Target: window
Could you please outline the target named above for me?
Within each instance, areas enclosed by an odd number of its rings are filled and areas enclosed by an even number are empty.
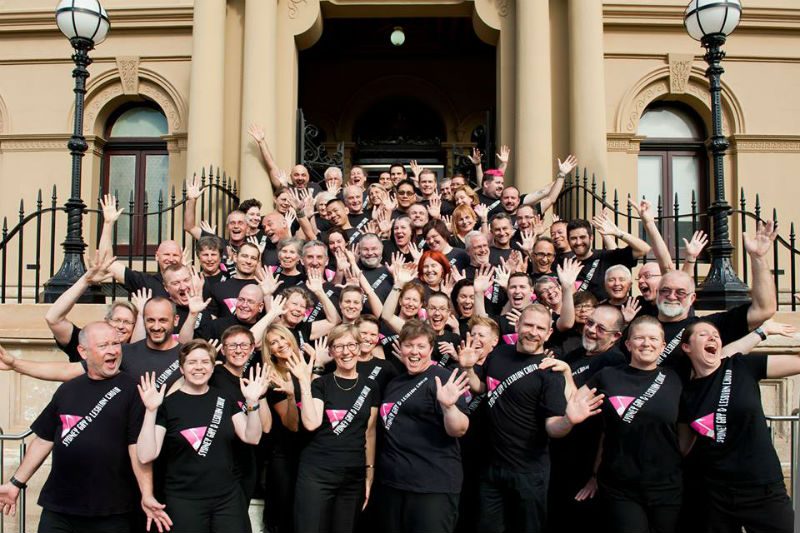
[[[167,121],[163,111],[148,103],[139,103],[119,109],[109,118],[107,129],[107,142],[104,153],[103,180],[103,191],[116,195],[119,203],[129,214],[131,197],[134,203],[134,213],[139,214],[145,212],[145,201],[147,205],[147,212],[154,213],[158,211],[158,198],[161,193],[166,205],[169,195],[168,154],[163,136],[168,133]],[[137,255],[152,254],[157,246],[159,232],[157,215],[146,216],[146,235],[144,216],[130,218],[124,215],[117,222],[117,255]],[[165,233],[167,216],[162,216],[162,237]]]
[[[659,102],[646,109],[639,122],[638,135],[646,137],[641,143],[638,161],[638,195],[651,201],[656,209],[659,196],[662,200],[663,216],[674,216],[676,194],[680,216],[692,213],[692,192],[694,192],[697,212],[705,212],[708,202],[708,158],[705,146],[705,129],[701,121],[691,109],[678,103]],[[680,243],[682,256],[682,238],[690,239],[692,235],[692,217],[684,217],[679,219],[676,236],[674,218],[666,219],[662,225],[664,238],[673,254],[676,242]],[[708,231],[708,218],[697,217],[697,228]]]

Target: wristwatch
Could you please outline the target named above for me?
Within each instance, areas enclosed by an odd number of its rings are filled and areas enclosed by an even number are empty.
[[[18,480],[18,479],[13,476],[9,479],[9,483],[21,490],[23,490],[27,488],[27,484]]]
[[[755,333],[760,337],[763,342],[767,339],[767,335],[764,330],[761,326],[752,331]]]

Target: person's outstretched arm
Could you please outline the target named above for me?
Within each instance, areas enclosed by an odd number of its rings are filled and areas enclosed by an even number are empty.
[[[631,234],[619,229],[611,219],[605,209],[601,214],[597,215],[593,218],[592,224],[603,236],[608,235],[613,235],[625,242],[632,250],[633,258],[638,259],[643,257],[650,251],[651,247],[643,240]]]
[[[248,132],[253,138],[257,144],[263,161],[266,166],[271,185],[275,189],[282,187],[287,187],[290,185],[275,162],[267,144],[265,138],[265,134],[262,127],[256,124],[251,124],[248,130]]]
[[[776,290],[767,257],[777,235],[777,231],[774,222],[770,220],[765,223],[759,223],[755,236],[743,235],[744,247],[746,252],[750,258],[752,276],[751,285],[751,296],[752,302],[749,307],[747,314],[748,327],[754,329],[773,317],[777,310]]]
[[[628,200],[632,208],[639,216],[648,238],[661,273],[664,274],[675,268],[668,247],[661,234],[656,224],[652,210],[652,204],[643,198],[638,206],[631,200]]]
[[[7,371],[12,370],[20,374],[47,381],[66,382],[85,373],[85,370],[80,362],[52,361],[34,361],[13,357],[0,345],[0,371]]]
[[[184,231],[196,239],[200,238],[202,234],[202,230],[196,221],[196,205],[197,199],[202,195],[202,190],[200,180],[196,175],[194,175],[186,180],[186,200],[184,206]]]
[[[20,465],[12,477],[22,483],[27,483],[43,463],[53,448],[53,442],[47,441],[37,436],[30,443]],[[0,486],[0,508],[4,514],[14,515],[16,511],[16,504],[20,489],[8,482]]]

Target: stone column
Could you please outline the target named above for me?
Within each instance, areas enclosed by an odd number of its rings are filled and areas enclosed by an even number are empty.
[[[550,181],[553,173],[551,75],[549,2],[545,0],[527,1],[516,1],[516,19],[515,23],[517,68],[516,73],[516,131],[511,164],[515,181],[521,190],[530,192]]]
[[[276,64],[277,0],[246,0],[245,9],[242,105],[240,167],[240,195],[241,199],[256,198],[263,202],[267,211],[272,207],[272,192],[269,180],[257,147],[247,132],[249,124],[258,122],[264,129],[267,143],[273,151],[277,145],[276,134],[276,86],[275,81],[279,75]]]
[[[603,23],[602,2],[576,0],[569,0],[568,7],[569,60],[570,78],[570,149],[578,158],[581,167],[585,166],[600,179],[606,177],[607,167],[607,151],[605,113],[605,101]]]
[[[224,76],[226,0],[204,0],[194,3],[194,17],[192,47],[192,63],[189,93],[188,139],[186,174],[200,173],[202,167],[221,165],[223,160]]]

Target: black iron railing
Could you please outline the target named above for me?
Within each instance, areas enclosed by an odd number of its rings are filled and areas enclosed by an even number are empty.
[[[590,220],[605,209],[609,209],[616,224],[630,233],[642,231],[634,225],[640,220],[629,203],[633,196],[629,193],[621,197],[617,190],[609,191],[604,181],[599,181],[585,169],[576,169],[574,173],[567,176],[563,189],[554,205],[554,212],[563,219],[581,218]],[[693,233],[700,229],[707,231],[709,216],[708,212],[699,208],[699,200],[693,190],[688,206],[680,204],[678,193],[673,199],[671,212],[665,212],[663,199],[659,196],[656,200],[656,222],[662,235],[670,232],[672,238],[668,240],[673,258],[679,269],[682,261],[680,237],[690,238]],[[797,263],[799,251],[796,246],[795,223],[790,222],[788,239],[779,234],[773,248],[773,275],[779,304],[793,311],[797,310]],[[730,210],[729,217],[736,217],[741,235],[754,229],[754,224],[765,221],[759,194],[756,194],[752,212],[748,208],[744,188],[740,189],[739,208]],[[743,253],[741,247],[737,247],[739,257],[734,266],[743,281],[748,284],[750,276],[747,254]],[[777,209],[772,209],[770,218],[778,223]],[[698,274],[699,267],[695,263],[695,278]],[[595,243],[598,236],[595,229]],[[789,271],[785,272],[787,261]]]
[[[8,217],[4,217],[0,242],[0,303],[13,302],[39,302],[43,283],[52,277],[56,268],[56,251],[63,237],[57,231],[66,221],[65,207],[59,204],[57,189],[53,186],[49,207],[45,207],[41,189],[37,194],[35,211],[26,214],[23,200],[21,201],[16,225],[9,228]],[[115,255],[132,269],[148,270],[148,261],[152,269],[155,250],[159,242],[166,239],[178,240],[183,247],[194,246],[194,239],[183,231],[183,207],[186,201],[185,185],[179,194],[173,186],[167,199],[161,192],[156,202],[144,202],[138,211],[132,192],[127,202],[118,197],[118,205],[125,208],[114,229],[113,240]],[[204,220],[216,227],[218,233],[223,234],[228,213],[239,205],[237,181],[216,169],[203,170],[200,177],[204,190],[197,203],[196,221]],[[84,227],[96,227],[98,238],[103,222],[102,211],[98,208],[87,208],[83,215],[91,218]],[[105,289],[112,298],[128,295],[118,284],[112,282]],[[121,225],[128,228],[121,233],[118,229]],[[31,246],[27,239],[34,239],[35,246]],[[135,239],[136,231],[140,232],[141,238]]]

